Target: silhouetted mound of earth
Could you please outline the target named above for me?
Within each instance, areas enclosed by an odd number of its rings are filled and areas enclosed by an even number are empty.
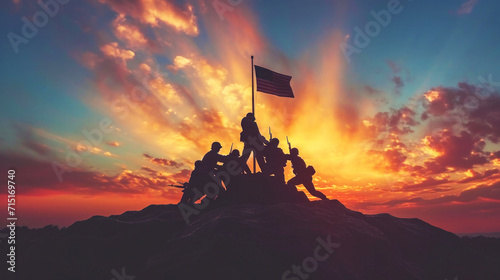
[[[225,181],[227,184],[227,191],[220,194],[210,207],[216,207],[232,205],[238,205],[250,203],[261,204],[276,204],[286,202],[309,202],[309,200],[305,194],[294,187],[292,188],[286,187],[284,183],[280,183],[276,177],[272,176],[265,176],[261,173],[257,173],[232,177]]]
[[[164,279],[226,279],[230,280],[263,279],[360,279],[398,279],[453,279],[500,280],[500,239],[490,238],[460,238],[453,234],[430,225],[418,219],[400,219],[387,214],[367,215],[347,209],[338,200],[307,202],[288,202],[276,204],[260,204],[252,203],[214,207],[203,211],[187,226],[176,205],[151,205],[140,211],[131,211],[108,217],[96,216],[63,229],[48,226],[42,229],[18,228],[17,258],[15,279],[88,280],[107,279],[147,280]],[[301,266],[300,270],[294,272],[293,265]],[[2,242],[2,252],[6,252],[6,243]]]

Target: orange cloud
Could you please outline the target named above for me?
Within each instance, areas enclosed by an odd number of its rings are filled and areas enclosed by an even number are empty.
[[[133,51],[119,48],[117,42],[113,42],[100,47],[102,48],[99,49],[107,56],[121,59],[122,61],[126,61],[131,59],[134,58],[135,54]]]
[[[107,145],[115,147],[119,147],[120,145],[120,143],[115,141],[111,142],[106,142]]]
[[[470,182],[483,180],[488,178],[490,179],[499,178],[499,170],[497,169],[492,169],[486,170],[482,173],[470,169],[465,172],[465,178],[462,179],[457,182],[462,183],[468,183]]]
[[[114,33],[116,37],[125,42],[126,42],[129,47],[136,49],[147,46],[149,44],[149,40],[146,37],[142,32],[139,27],[133,24],[127,22],[125,16],[119,15],[113,22]]]
[[[183,165],[181,164],[183,163],[179,163],[173,160],[169,160],[162,158],[157,158],[153,157],[148,154],[145,153],[144,155],[147,159],[156,164],[177,168]]]
[[[182,32],[188,35],[195,36],[199,34],[196,15],[194,15],[193,6],[189,5],[182,8],[177,6],[170,1],[158,0],[148,0],[126,1],[127,2],[116,0],[100,0],[98,1],[104,4],[108,4],[110,7],[121,15],[128,15],[141,22],[149,25],[153,27],[160,27],[161,24],[171,27],[180,32]]]

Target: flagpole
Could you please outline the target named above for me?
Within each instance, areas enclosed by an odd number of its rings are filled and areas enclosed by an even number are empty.
[[[254,87],[254,57],[252,54],[251,58],[252,82],[252,112],[255,118],[255,103],[254,98],[255,100]],[[253,154],[253,172],[255,175],[256,171],[256,152],[254,149]],[[254,148],[255,150],[255,147]]]
[[[252,66],[251,65],[252,69],[252,112],[254,115],[255,118],[255,111],[254,94],[254,57],[252,54],[251,58]]]

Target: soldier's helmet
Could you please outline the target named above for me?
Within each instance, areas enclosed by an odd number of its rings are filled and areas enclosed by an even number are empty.
[[[299,152],[300,151],[296,148],[292,148],[290,152],[291,155],[294,156],[298,156]]]
[[[271,146],[277,147],[279,144],[279,139],[275,138],[272,138],[270,141]]]
[[[220,150],[222,147],[220,143],[218,142],[213,142],[211,146],[212,151],[213,150],[217,150],[218,149]]]
[[[200,168],[202,164],[202,161],[200,160],[196,160],[194,164],[195,168]]]
[[[238,149],[234,149],[231,153],[230,155],[234,157],[240,157],[240,153]]]
[[[249,112],[251,113],[247,113],[246,117],[247,117],[255,121],[255,117],[253,113]]]

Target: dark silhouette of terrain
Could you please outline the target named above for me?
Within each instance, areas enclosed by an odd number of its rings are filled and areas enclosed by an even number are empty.
[[[127,276],[135,276],[135,280],[176,279],[260,280],[273,279],[305,279],[292,272],[293,265],[302,265],[304,260],[314,256],[319,239],[334,242],[340,245],[323,261],[317,261],[317,267],[311,272],[301,271],[309,279],[383,280],[398,279],[453,279],[500,280],[500,239],[479,237],[473,238],[462,238],[417,219],[396,218],[388,214],[368,215],[349,210],[337,200],[309,202],[303,193],[292,190],[284,192],[279,188],[272,189],[272,179],[263,183],[256,174],[231,182],[231,187],[209,206],[194,217],[188,226],[184,220],[177,205],[151,205],[140,211],[131,211],[109,217],[95,216],[62,229],[50,226],[40,229],[17,228],[16,279],[86,280],[111,279],[119,280],[112,271],[122,276],[122,267]],[[261,193],[266,188],[269,195],[263,200]],[[1,252],[6,252],[6,242],[0,244]],[[291,272],[284,278],[286,271]]]

